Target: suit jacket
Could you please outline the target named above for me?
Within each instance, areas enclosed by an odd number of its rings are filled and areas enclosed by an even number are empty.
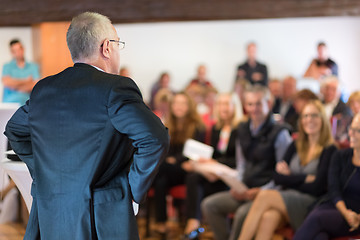
[[[246,62],[238,67],[238,70],[244,70],[246,74],[245,77],[251,84],[260,84],[266,86],[268,86],[268,74],[266,65],[256,61],[256,64],[254,68],[249,65],[248,61],[246,61]],[[252,79],[252,74],[254,73],[261,73],[263,77],[262,78],[262,79],[258,81],[254,81],[253,77]],[[237,78],[239,77],[237,74]]]
[[[106,73],[86,64],[78,63],[56,75],[48,77],[38,82],[33,90],[29,101],[15,113],[8,123],[5,132],[14,150],[27,165],[33,179],[32,192],[33,202],[26,233],[24,239],[49,239],[54,240],[75,239],[79,240],[100,239],[138,239],[137,223],[132,208],[132,200],[138,203],[142,201],[167,151],[169,139],[166,129],[161,122],[145,105],[138,87],[131,79]]]
[[[332,115],[335,116],[333,115],[341,114],[341,116],[347,116],[352,115],[350,108],[340,99],[339,100],[333,111]]]

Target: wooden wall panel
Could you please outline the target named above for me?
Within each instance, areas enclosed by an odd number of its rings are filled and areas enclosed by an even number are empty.
[[[70,23],[68,22],[49,22],[36,25],[32,26],[33,32],[33,44],[34,60],[40,64],[41,74],[42,77],[55,74],[72,65],[73,65],[71,58],[71,56],[66,43],[66,33]]]

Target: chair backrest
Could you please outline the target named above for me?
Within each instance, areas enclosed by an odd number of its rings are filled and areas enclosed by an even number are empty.
[[[5,135],[2,133],[5,131],[5,127],[8,121],[15,112],[19,107],[19,105],[15,103],[0,103],[0,160],[4,159],[5,157],[5,152],[7,148],[7,139]]]

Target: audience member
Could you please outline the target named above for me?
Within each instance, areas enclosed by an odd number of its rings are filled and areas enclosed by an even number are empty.
[[[332,122],[334,125],[335,138],[341,148],[348,148],[349,146],[349,141],[348,128],[351,123],[352,119],[352,115],[353,116],[360,112],[360,91],[354,91],[350,96],[348,100],[347,105],[350,109],[351,111],[351,115],[345,117],[339,118],[334,118],[333,117]]]
[[[294,132],[292,133],[296,135],[296,133],[298,129],[298,120],[299,116],[302,111],[303,107],[310,101],[315,100],[319,100],[318,96],[308,89],[305,89],[298,91],[295,95],[293,99],[293,106],[295,110],[294,119],[292,127]]]
[[[336,129],[335,138],[341,149],[342,148],[347,148],[350,146],[349,139],[348,131],[349,125],[350,125],[352,120],[352,116],[354,116],[358,113],[360,112],[360,91],[354,91],[350,96],[348,100],[347,105],[350,109],[352,114],[350,116],[338,119],[333,119],[333,123],[336,124]]]
[[[308,208],[321,196],[326,193],[328,168],[331,156],[336,149],[331,133],[330,125],[325,113],[324,109],[320,101],[316,100],[308,103],[303,109],[301,113],[301,120],[299,123],[299,134],[297,140],[290,145],[284,156],[284,160],[277,163],[274,178],[276,184],[282,186],[282,190],[263,190],[257,195],[245,220],[239,240],[253,239],[262,240],[271,239],[276,229],[284,226],[289,223],[294,230],[298,229],[308,213]]]
[[[257,61],[256,50],[257,52],[257,48],[256,43],[252,42],[247,45],[247,58],[246,62],[238,67],[236,76],[236,80],[240,78],[244,78],[248,80],[251,84],[256,84],[254,83],[260,84],[266,86],[268,85],[268,78],[267,67],[263,64]]]
[[[155,108],[155,97],[157,93],[160,89],[166,89],[171,92],[173,91],[170,88],[170,76],[167,72],[163,72],[160,76],[159,80],[156,82],[154,84],[151,89],[150,102],[150,107],[153,111]]]
[[[283,81],[283,92],[280,106],[280,110],[279,112],[283,121],[287,123],[291,126],[292,126],[293,130],[297,128],[297,122],[298,116],[293,105],[293,101],[295,96],[297,92],[296,85],[296,79],[290,76],[287,76]]]
[[[240,79],[237,79],[234,85],[234,93],[236,93],[241,103],[245,102],[244,97],[244,93],[246,88],[248,88],[250,84],[249,81],[243,78],[238,78]],[[242,106],[243,108],[243,113],[246,114],[246,112],[244,106]]]
[[[206,132],[205,143],[210,144],[211,130],[213,126],[216,122],[216,119],[214,115],[214,107],[216,99],[217,93],[216,89],[212,88],[207,88],[204,95],[204,101],[201,103],[197,104],[197,111],[201,117],[203,122],[204,123],[206,128]]]
[[[271,108],[271,95],[268,89],[257,84],[245,90],[245,108],[249,117],[248,121],[240,123],[237,130],[236,149],[236,162],[239,173],[239,177],[249,189],[244,192],[239,192],[235,189],[214,194],[204,199],[201,205],[202,211],[214,234],[216,240],[232,239],[236,239],[240,232],[242,224],[254,198],[261,189],[269,188],[273,187],[272,176],[277,161],[280,161],[291,141],[291,138],[287,129],[280,125],[275,123],[272,117]],[[230,213],[234,213],[233,227],[230,234],[227,218]]]
[[[219,162],[235,169],[235,144],[236,128],[240,119],[242,110],[237,104],[235,99],[232,94],[221,94],[217,96],[215,107],[215,112],[216,124],[212,127],[211,138],[211,145],[214,149],[213,159],[201,159],[198,161],[193,161],[195,172],[189,173],[186,178],[187,196],[186,203],[187,217],[188,219],[185,228],[185,233],[187,237],[194,237],[199,234],[200,221],[201,219],[200,204],[204,197],[217,192],[227,190],[228,188],[223,181],[219,180],[216,175],[197,171],[202,165],[213,162]]]
[[[193,85],[199,85],[205,87],[213,87],[212,83],[210,81],[207,77],[207,69],[205,65],[199,65],[197,69],[197,74],[195,78],[191,80],[186,89],[192,86]]]
[[[166,88],[162,88],[164,89],[160,89],[156,94],[154,98],[154,108],[153,112],[161,119],[162,123],[163,121],[164,123],[167,118],[170,110],[170,103],[173,96],[173,93],[168,89]]]
[[[166,222],[167,218],[166,209],[166,197],[168,189],[173,186],[184,184],[187,172],[191,172],[193,168],[191,164],[183,154],[183,147],[186,140],[190,138],[203,142],[205,137],[205,128],[198,113],[197,113],[195,104],[191,98],[185,92],[175,93],[170,104],[170,112],[164,124],[169,128],[170,142],[170,146],[168,154],[165,161],[161,165],[157,176],[155,179],[154,183],[156,214],[156,222],[157,222],[155,230],[165,238],[166,236]]]
[[[327,76],[332,76],[330,75],[338,76],[338,67],[336,63],[331,59],[329,58],[328,51],[326,44],[324,42],[320,42],[317,46],[317,58],[313,59],[310,65],[306,71],[304,75],[305,78],[312,78],[317,80],[321,80],[323,78]]]
[[[340,95],[339,82],[337,78],[333,76],[332,76],[325,78],[322,85],[322,93],[323,101],[325,109],[327,116],[329,119],[334,116],[338,118],[339,119],[344,116],[351,115],[350,110],[342,100],[341,101]]]
[[[360,114],[356,114],[349,129],[350,143],[350,148],[337,151],[332,158],[328,178],[328,193],[321,203],[310,213],[294,236],[294,240],[312,239],[321,240],[329,240],[337,237],[359,235],[360,231],[359,227],[360,223],[360,189],[359,185],[360,179]]]
[[[22,44],[18,39],[15,39],[10,42],[10,49],[13,60],[3,66],[2,75],[2,82],[4,86],[3,98],[3,102],[19,103],[20,105],[24,105],[27,100],[29,99],[30,93],[37,81],[40,77],[38,65],[37,64],[26,61],[24,55],[24,48]]]
[[[2,71],[2,81],[4,88],[2,101],[6,103],[17,103],[20,105],[24,105],[29,98],[32,89],[40,77],[38,65],[34,63],[25,60],[24,52],[24,48],[21,42],[17,38],[10,41],[10,50],[13,59],[4,65]],[[6,186],[4,185],[0,187],[5,189],[1,193],[0,200],[1,204],[0,223],[3,223],[7,221],[12,221],[16,220],[17,210],[20,206],[16,200],[18,196],[18,192],[13,181],[11,179]],[[6,177],[6,173],[4,173],[4,177]]]
[[[360,91],[354,91],[350,96],[347,103],[348,107],[351,109],[353,116],[360,112]]]
[[[304,89],[297,92],[294,97],[293,105],[295,109],[296,113],[300,114],[301,113],[304,106],[310,101],[315,100],[319,100],[318,96],[310,90],[308,89]]]
[[[273,106],[272,111],[274,114],[280,114],[281,98],[282,100],[283,90],[283,82],[278,79],[271,79],[268,85],[270,92],[274,98],[274,102]]]
[[[207,69],[205,65],[199,65],[197,69],[197,74],[194,79],[193,78],[187,86],[186,86],[185,90],[196,103],[197,104],[203,103],[208,89],[211,88],[215,89],[215,88],[211,82],[207,77]]]
[[[338,80],[335,76],[326,77],[323,81],[323,85],[322,89],[323,99],[324,104],[326,113],[328,117],[331,121],[332,129],[332,133],[336,141],[341,142],[346,138],[347,132],[347,128],[351,122],[352,116],[350,108],[344,103],[340,97],[339,84]]]

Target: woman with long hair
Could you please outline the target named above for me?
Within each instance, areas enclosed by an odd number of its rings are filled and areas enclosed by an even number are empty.
[[[299,132],[298,137],[289,147],[284,156],[284,161],[278,162],[274,176],[275,183],[281,186],[282,190],[262,190],[256,197],[243,225],[239,240],[250,240],[254,238],[257,240],[262,240],[271,239],[276,230],[288,224],[294,229],[298,229],[307,215],[309,207],[313,205],[319,197],[326,193],[328,168],[331,157],[336,149],[331,133],[330,125],[321,102],[316,100],[307,103],[302,110],[299,121],[298,128]]]
[[[294,236],[294,240],[300,240],[304,239],[311,240],[327,240],[338,237],[351,236],[357,235],[356,239],[358,239],[360,232],[360,170],[360,113],[355,115],[349,128],[350,144],[350,148],[338,150],[332,157],[328,178],[329,179],[328,194],[323,200],[309,215]]]
[[[192,167],[187,158],[182,154],[184,145],[186,140],[191,138],[203,142],[205,137],[205,128],[196,110],[196,105],[189,96],[183,92],[179,92],[174,95],[170,103],[170,111],[164,124],[169,128],[170,142],[170,146],[168,154],[165,161],[161,165],[157,176],[154,182],[156,214],[156,231],[166,238],[166,222],[167,218],[166,209],[166,196],[169,188],[178,185],[185,184],[185,179],[187,172],[192,170]]]
[[[215,175],[210,173],[201,171],[202,165],[215,162],[223,164],[231,168],[235,168],[235,143],[237,126],[243,114],[239,102],[238,96],[230,93],[225,93],[217,95],[215,103],[214,112],[216,123],[211,130],[211,146],[214,148],[213,159],[202,159],[193,162],[194,171],[187,174],[186,181],[187,195],[186,202],[187,220],[184,232],[186,237],[193,240],[201,231],[200,224],[201,217],[200,204],[204,197],[217,192],[228,190],[228,186]]]

